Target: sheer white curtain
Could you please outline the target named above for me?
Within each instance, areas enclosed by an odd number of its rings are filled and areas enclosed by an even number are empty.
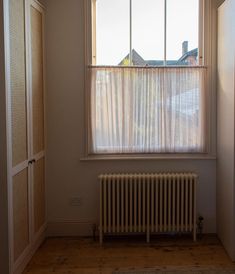
[[[206,113],[205,108],[206,94],[204,84],[204,80],[205,68],[199,67],[146,68],[134,67],[90,67],[91,77],[90,112],[91,130],[91,153],[100,154],[141,153],[200,153],[205,152],[205,129]]]

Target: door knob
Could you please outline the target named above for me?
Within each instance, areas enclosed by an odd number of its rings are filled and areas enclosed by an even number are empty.
[[[28,164],[32,164],[36,162],[36,160],[34,159],[31,160],[30,161],[29,159]]]

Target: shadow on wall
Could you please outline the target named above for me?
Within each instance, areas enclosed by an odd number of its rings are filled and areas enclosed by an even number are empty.
[[[218,7],[226,0],[217,0],[217,7]]]

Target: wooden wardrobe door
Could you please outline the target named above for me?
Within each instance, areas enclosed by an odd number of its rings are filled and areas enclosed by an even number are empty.
[[[45,166],[44,168],[45,160],[44,161],[45,153],[44,130],[44,69],[43,46],[43,31],[44,11],[36,2],[30,1],[29,13],[30,15],[30,39],[31,71],[31,125],[32,142],[31,146],[33,163],[33,229],[34,234],[38,233],[45,223]]]
[[[28,141],[28,98],[26,90],[25,51],[25,28],[24,24],[25,20],[24,5],[24,0],[10,0],[9,3],[10,48],[10,61],[11,95],[11,128],[10,130],[12,138],[12,177],[10,181],[10,197],[11,203],[10,212],[11,210],[10,220],[12,224],[12,229],[10,230],[10,234],[12,241],[11,256],[12,263],[16,263],[29,245],[30,241],[30,198],[29,179],[30,175],[28,165],[29,152]]]

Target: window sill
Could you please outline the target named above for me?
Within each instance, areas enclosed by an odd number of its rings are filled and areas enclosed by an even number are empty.
[[[149,161],[158,160],[215,160],[217,159],[215,155],[207,154],[172,154],[150,155],[138,155],[134,154],[136,155],[89,155],[79,159],[83,162],[90,161],[108,161],[112,160],[117,161],[121,160],[122,161],[132,161],[151,160]]]

